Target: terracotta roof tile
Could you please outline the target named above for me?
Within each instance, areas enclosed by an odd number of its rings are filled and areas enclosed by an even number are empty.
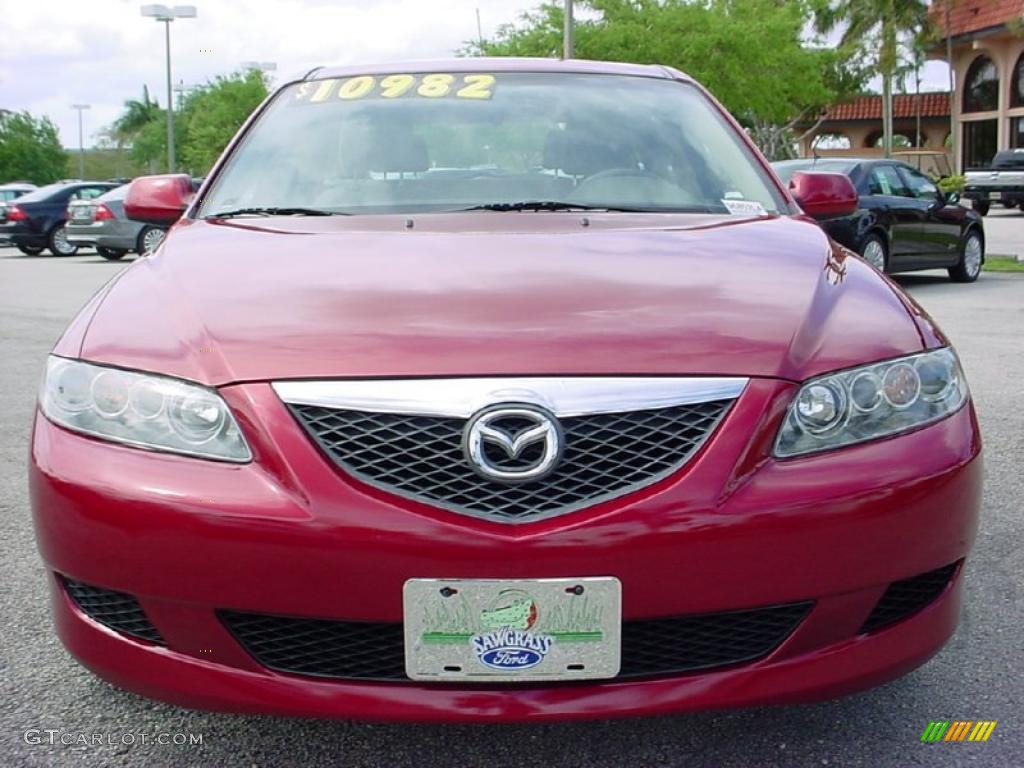
[[[934,0],[931,6],[930,14],[933,21],[946,37],[945,24],[947,2],[951,4],[949,11],[949,27],[954,37],[1001,25],[1024,17],[1024,0]]]
[[[912,94],[895,94],[893,100],[894,118],[913,118],[918,114],[917,99],[920,98],[920,113],[922,117],[950,117],[950,101],[948,92],[929,92],[918,95]],[[882,101],[880,95],[868,95],[856,98],[852,101],[836,105],[829,109],[825,116],[825,121],[880,120],[882,115]]]

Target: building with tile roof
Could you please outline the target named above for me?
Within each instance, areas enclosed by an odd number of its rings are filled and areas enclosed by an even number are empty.
[[[812,132],[802,138],[801,155],[811,155],[817,145],[821,154],[849,154],[858,156],[881,154],[882,112],[882,99],[880,95],[863,95],[851,101],[835,105],[829,109]],[[907,145],[942,150],[950,133],[950,92],[929,92],[918,94],[896,94],[893,100],[893,126],[895,135],[905,137]],[[920,141],[914,139],[918,131],[918,121],[920,121]],[[843,141],[841,148],[835,143],[841,137]],[[820,149],[827,145],[828,150]]]
[[[940,39],[930,53],[931,58],[947,59],[947,38],[952,46],[952,66],[955,73],[955,89],[952,103],[953,115],[958,127],[955,154],[958,169],[987,166],[996,152],[1003,149],[1024,147],[1024,0],[933,0],[929,15]]]

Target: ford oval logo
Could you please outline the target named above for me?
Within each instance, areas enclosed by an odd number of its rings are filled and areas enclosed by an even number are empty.
[[[471,645],[480,663],[490,668],[505,671],[528,669],[541,663],[553,645],[554,638],[545,634],[532,632],[527,629],[520,629],[508,624],[498,629],[471,636]],[[518,603],[501,610],[502,613],[518,608]],[[501,616],[506,619],[510,618],[515,622],[517,617]]]
[[[534,667],[542,661],[543,657],[539,652],[528,649],[518,648],[498,648],[483,653],[480,657],[480,662],[489,667],[500,670],[523,669]]]

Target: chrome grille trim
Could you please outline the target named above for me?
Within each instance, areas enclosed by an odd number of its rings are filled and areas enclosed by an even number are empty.
[[[336,467],[351,477],[398,496],[443,509],[499,523],[529,523],[587,508],[650,486],[682,469],[715,431],[745,387],[747,379],[671,378],[561,378],[384,380],[349,382],[277,382],[272,385],[300,426]],[[538,405],[556,414],[566,445],[560,463],[542,478],[513,485],[478,475],[464,452],[464,434],[481,408],[516,403]]]
[[[738,398],[749,380],[742,377],[527,377],[493,378],[447,378],[375,380],[289,381],[273,382],[272,386],[282,401],[291,405],[306,405],[367,412],[443,417],[467,418],[482,408],[501,402],[529,403],[545,408],[560,417],[648,410]]]

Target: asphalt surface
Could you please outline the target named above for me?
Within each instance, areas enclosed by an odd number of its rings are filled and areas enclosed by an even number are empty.
[[[532,726],[412,726],[234,716],[186,710],[140,698],[101,682],[70,659],[53,634],[46,599],[44,570],[37,555],[30,523],[24,466],[35,394],[45,355],[73,314],[97,288],[122,267],[90,254],[70,258],[24,257],[11,248],[0,249],[0,495],[0,766],[66,766],[227,767],[414,766],[666,766],[761,768],[791,766],[1024,766],[1024,596],[1020,587],[1024,573],[1021,518],[1024,499],[1024,418],[1019,395],[1024,377],[1024,275],[984,273],[976,285],[956,285],[929,273],[900,280],[935,317],[958,346],[976,400],[986,442],[986,487],[981,532],[967,571],[967,609],[956,637],[931,662],[901,680],[863,694],[819,704],[633,720]],[[927,724],[934,719],[998,720],[998,726],[987,744],[923,744],[918,740]],[[156,733],[202,735],[201,746],[178,746],[151,743]],[[67,741],[100,733],[102,745],[59,744],[62,733]],[[25,742],[29,729],[37,730],[40,745]],[[48,745],[45,731],[56,729],[58,744]]]
[[[990,209],[989,213],[983,220],[987,243],[987,252],[1002,255],[1013,255],[1024,259],[1024,212],[1017,209],[1005,209],[999,204]]]

